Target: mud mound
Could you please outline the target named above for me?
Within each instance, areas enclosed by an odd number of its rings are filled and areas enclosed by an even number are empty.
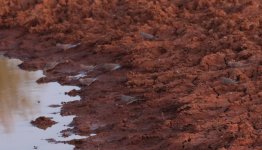
[[[53,118],[49,118],[47,117],[42,116],[37,118],[36,119],[31,121],[31,124],[41,129],[46,130],[47,128],[52,126],[53,125],[57,123],[51,119]]]
[[[261,118],[262,78],[262,52],[261,48],[262,24],[262,2],[258,0],[233,0],[229,1],[213,0],[176,0],[172,1],[164,0],[128,0],[124,1],[118,0],[38,0],[33,1],[4,0],[0,2],[1,27],[8,27],[22,26],[32,33],[38,33],[45,40],[52,40],[56,42],[73,43],[79,40],[82,44],[75,55],[70,54],[77,61],[95,62],[91,59],[86,61],[87,53],[95,57],[100,56],[106,58],[100,61],[112,60],[121,64],[126,71],[121,75],[127,75],[126,88],[122,94],[134,95],[144,100],[130,105],[126,105],[116,108],[115,104],[117,97],[112,93],[104,97],[95,96],[83,92],[84,101],[66,107],[79,116],[75,121],[76,129],[81,133],[87,133],[92,129],[90,123],[92,119],[85,114],[94,115],[96,119],[105,122],[107,114],[112,112],[111,121],[97,127],[95,131],[102,133],[98,140],[81,142],[80,147],[86,148],[101,144],[104,149],[120,147],[124,149],[256,149],[262,149]],[[73,110],[81,106],[91,110]],[[88,96],[98,101],[86,101]],[[103,87],[96,83],[95,87]],[[95,89],[94,95],[99,94]],[[106,59],[108,55],[113,59]],[[111,87],[119,87],[115,85]]]

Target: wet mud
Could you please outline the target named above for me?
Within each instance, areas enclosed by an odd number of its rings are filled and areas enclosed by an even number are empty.
[[[41,129],[45,130],[49,127],[53,126],[53,125],[57,123],[51,119],[53,118],[42,116],[37,118],[36,119],[31,121],[31,124]]]
[[[262,82],[262,52],[261,48],[262,28],[262,2],[258,0],[234,0],[230,1],[212,0],[153,0],[126,1],[116,0],[45,0],[41,1],[33,0],[0,0],[0,11],[0,50],[6,52],[6,56],[19,58],[25,62],[19,66],[27,70],[43,69],[46,77],[38,80],[38,82],[58,81],[62,84],[81,86],[80,90],[71,91],[67,94],[81,96],[81,100],[63,104],[62,115],[77,115],[72,123],[74,127],[73,132],[83,135],[97,134],[84,140],[74,140],[69,143],[76,145],[76,149],[131,149],[225,149],[262,149],[262,120],[261,116]],[[122,67],[114,69],[107,64],[118,64]]]
[[[72,131],[68,132],[64,132],[69,130],[73,127],[69,125],[75,116],[62,116],[60,113],[62,103],[80,99],[79,95],[71,97],[65,94],[65,93],[74,89],[76,90],[80,87],[66,86],[62,86],[56,82],[41,84],[37,84],[36,80],[43,77],[43,71],[26,71],[19,69],[18,65],[22,63],[19,59],[9,59],[0,55],[0,70],[1,74],[0,79],[1,82],[0,87],[0,140],[1,150],[18,149],[30,149],[35,148],[43,150],[47,149],[66,150],[71,150],[75,147],[66,143],[65,141],[69,141],[73,139],[82,139],[87,137],[76,135]],[[57,144],[49,143],[45,140],[51,138],[55,140]],[[10,144],[10,141],[16,141],[16,144]],[[33,124],[30,124],[31,120]]]

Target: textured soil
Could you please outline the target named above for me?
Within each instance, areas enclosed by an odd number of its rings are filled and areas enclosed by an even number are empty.
[[[45,130],[50,127],[54,125],[55,124],[57,123],[51,119],[53,118],[49,118],[47,117],[42,116],[37,118],[36,119],[31,121],[31,124],[41,129]]]
[[[262,15],[262,1],[256,0],[162,0],[0,0],[0,51],[6,51],[7,56],[19,58],[25,62],[19,67],[29,70],[44,69],[47,76],[37,82],[58,81],[62,84],[77,85],[81,87],[81,91],[70,91],[70,95],[81,95],[81,101],[71,102],[63,105],[62,114],[67,116],[73,114],[77,116],[72,123],[75,133],[86,135],[93,133],[97,135],[84,140],[76,140],[69,143],[76,145],[76,149],[91,150],[108,150],[113,149],[124,150],[147,149],[185,149],[244,150],[253,149],[258,150],[262,149]],[[78,80],[68,80],[68,76],[73,76],[93,65],[102,65],[106,63],[120,64],[121,68],[116,70],[100,69],[94,69],[88,73],[88,77],[98,79],[91,84],[83,84]],[[66,50],[57,47],[57,43],[80,43],[78,47]],[[47,68],[51,62],[58,62],[56,66]]]

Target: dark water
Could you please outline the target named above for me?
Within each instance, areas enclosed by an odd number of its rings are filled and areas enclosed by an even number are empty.
[[[74,146],[66,144],[55,144],[49,143],[44,139],[48,139],[52,138],[59,141],[66,141],[72,139],[84,138],[76,135],[73,135],[67,138],[61,137],[60,131],[69,128],[68,125],[72,120],[74,116],[61,117],[59,113],[61,108],[52,108],[47,106],[60,103],[80,99],[79,97],[70,97],[64,94],[64,93],[74,89],[78,89],[78,87],[66,86],[62,86],[57,83],[38,84],[34,81],[43,76],[42,71],[31,72],[23,71],[16,66],[21,62],[15,59],[8,59],[0,55],[0,150],[28,150],[36,148],[39,150],[72,150]],[[30,121],[40,116],[53,117],[54,122],[55,121],[59,123],[46,130],[39,129],[31,125]]]

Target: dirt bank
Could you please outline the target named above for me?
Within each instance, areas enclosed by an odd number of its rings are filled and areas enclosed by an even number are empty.
[[[81,101],[68,103],[63,106],[62,115],[73,114],[77,115],[73,122],[75,132],[84,135],[95,132],[98,135],[84,140],[70,142],[80,149],[131,149],[232,149],[262,149],[262,120],[261,116],[262,82],[262,52],[261,48],[262,24],[262,2],[258,0],[232,0],[228,1],[214,0],[176,0],[172,1],[164,0],[89,0],[85,1],[81,0],[0,0],[0,22],[1,26],[0,37],[0,49],[7,52],[8,56],[17,57],[25,61],[20,68],[31,70],[44,69],[47,77],[38,82],[58,81],[63,84],[80,85],[82,90],[69,92],[81,96]],[[81,71],[88,71],[89,66],[100,66],[107,63],[121,64],[121,69],[112,70],[101,67],[88,72],[88,78],[97,78],[91,85],[83,84],[78,80],[69,80],[67,76],[77,75]],[[57,43],[80,43],[78,47],[66,50],[56,47]],[[51,62],[56,63],[54,67],[48,68]]]

